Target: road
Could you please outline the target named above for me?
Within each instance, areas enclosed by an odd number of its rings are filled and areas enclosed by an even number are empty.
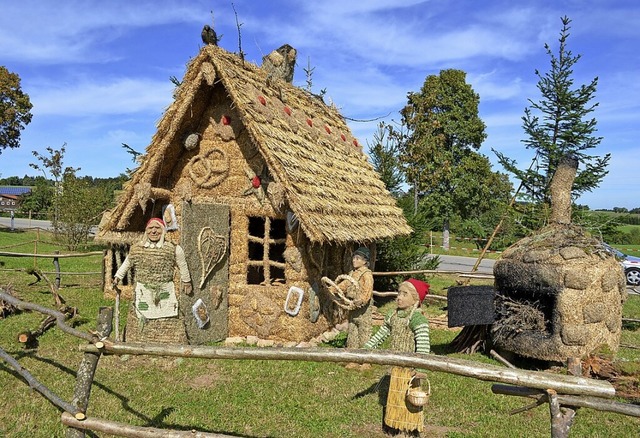
[[[14,228],[18,229],[29,228],[39,228],[48,230],[51,229],[51,221],[20,218],[14,218]],[[11,219],[8,217],[0,217],[0,226],[9,228],[11,225]]]
[[[439,270],[455,271],[470,272],[477,260],[477,257],[456,256],[446,255],[439,255],[440,261],[441,262],[438,268]],[[480,273],[493,274],[493,267],[495,260],[484,258],[481,262],[476,272]]]

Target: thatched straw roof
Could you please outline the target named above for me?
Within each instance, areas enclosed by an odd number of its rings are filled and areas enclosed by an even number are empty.
[[[271,177],[281,185],[289,207],[297,217],[304,232],[312,242],[329,243],[364,242],[411,233],[402,213],[369,162],[338,111],[306,91],[280,79],[273,79],[262,69],[221,48],[209,44],[189,64],[183,81],[176,93],[175,100],[158,123],[158,129],[146,151],[144,160],[127,185],[115,209],[103,218],[99,235],[103,240],[125,231],[133,231],[131,221],[144,197],[155,198],[153,191],[171,190],[172,186],[158,187],[158,181],[168,181],[171,171],[165,163],[178,161],[178,157],[186,151],[176,139],[198,128],[200,120],[193,121],[193,114],[202,111],[212,88],[223,87],[234,109],[238,112],[249,137],[267,165]]]

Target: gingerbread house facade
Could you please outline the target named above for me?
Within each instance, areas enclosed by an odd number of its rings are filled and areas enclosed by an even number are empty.
[[[193,280],[194,296],[179,298],[190,342],[203,343],[228,337],[253,335],[278,341],[306,341],[331,327],[335,313],[320,285],[322,276],[334,277],[348,270],[353,247],[408,233],[411,229],[336,108],[325,104],[321,99],[216,46],[205,46],[189,65],[172,105],[167,109],[141,163],[126,186],[114,209],[103,216],[96,239],[110,245],[104,260],[106,286],[124,258],[130,245],[140,239],[147,219],[162,215],[169,226],[168,239],[183,246]],[[210,323],[200,328],[189,311],[199,299],[206,307]],[[125,279],[125,284],[132,285],[135,271]]]

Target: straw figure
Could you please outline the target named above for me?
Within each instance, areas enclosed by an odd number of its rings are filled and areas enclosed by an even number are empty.
[[[353,253],[352,260],[353,269],[349,272],[348,276],[354,280],[340,282],[337,285],[347,298],[352,301],[351,308],[348,313],[348,332],[346,348],[362,348],[371,336],[372,332],[372,319],[373,275],[369,268],[370,260],[370,252],[368,248],[364,247],[360,247]]]
[[[178,343],[187,343],[186,334],[183,322],[178,317],[178,302],[174,281],[174,269],[178,266],[183,291],[189,296],[192,292],[191,279],[184,252],[181,247],[165,240],[166,226],[161,218],[152,218],[147,223],[142,241],[132,246],[128,255],[114,276],[113,287],[115,288],[130,269],[134,269],[136,274],[134,305],[130,309],[127,322],[127,338],[131,341],[170,341]]]
[[[397,308],[390,311],[385,318],[384,323],[372,338],[365,344],[365,348],[376,348],[390,336],[390,349],[402,352],[430,353],[429,321],[420,309],[421,304],[429,290],[429,284],[416,279],[409,279],[400,284],[396,300]],[[394,366],[391,370],[389,389],[383,416],[384,424],[394,432],[399,432],[410,436],[418,434],[424,430],[423,407],[412,404],[407,398],[407,393],[410,388],[420,387],[420,378],[425,376],[421,373],[416,373],[413,369]]]

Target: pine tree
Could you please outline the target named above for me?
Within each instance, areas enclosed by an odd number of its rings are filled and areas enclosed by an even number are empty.
[[[537,87],[542,97],[537,103],[529,98],[530,106],[526,108],[522,118],[524,131],[528,138],[523,141],[527,149],[532,149],[536,151],[535,165],[526,170],[519,169],[515,161],[494,150],[501,165],[522,182],[523,191],[531,201],[549,206],[550,200],[549,185],[561,158],[570,155],[578,159],[580,167],[572,188],[573,199],[596,188],[608,172],[606,168],[610,159],[610,153],[601,157],[589,155],[588,151],[598,146],[603,138],[595,136],[597,120],[589,117],[599,104],[592,103],[596,90],[598,78],[594,78],[589,84],[574,87],[573,68],[582,56],[574,56],[567,46],[571,20],[565,16],[561,18],[563,27],[560,33],[558,55],[554,54],[549,45],[545,43],[545,49],[551,60],[551,70],[543,74],[536,69],[535,73],[538,78]]]

